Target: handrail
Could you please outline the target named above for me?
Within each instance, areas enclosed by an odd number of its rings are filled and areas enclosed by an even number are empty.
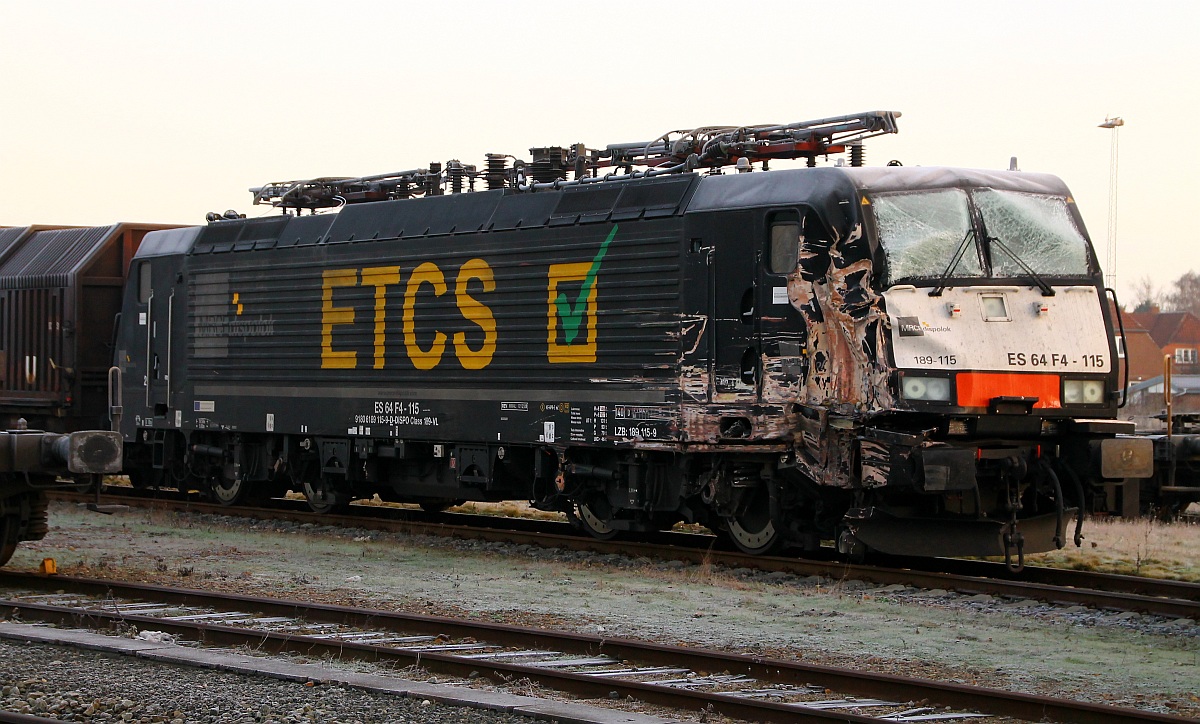
[[[108,369],[108,399],[110,422],[110,430],[119,432],[120,422],[123,414],[122,393],[122,382],[123,372],[119,366],[114,365]]]
[[[1118,409],[1122,408],[1126,405],[1128,392],[1129,380],[1129,359],[1127,341],[1124,330],[1122,310],[1118,301],[1115,289],[1106,287],[1105,292],[1112,298],[1114,305],[1121,339],[1126,351],[1125,358],[1122,393],[1122,398],[1120,403]],[[1118,365],[1120,359],[1118,355]]]
[[[173,307],[175,292],[174,289],[168,299],[167,322],[167,348],[165,372],[164,376],[166,384],[166,397],[165,399],[168,409],[171,405],[171,383],[173,331],[172,327],[173,323]]]
[[[153,307],[154,295],[152,291],[147,301],[146,324],[146,342],[145,373],[144,377],[145,383],[145,392],[146,396],[145,403],[147,409],[152,409],[151,396],[151,392],[152,382],[151,378],[152,360],[152,355],[154,332]]]

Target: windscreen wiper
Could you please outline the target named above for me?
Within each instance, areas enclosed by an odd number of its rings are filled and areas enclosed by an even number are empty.
[[[947,280],[951,274],[963,257],[968,246],[968,241],[972,240],[975,234],[974,229],[968,229],[960,243],[950,263],[940,276],[936,287],[930,291],[929,296],[940,296],[948,285]]]
[[[1028,274],[1042,291],[1042,296],[1054,296],[1055,292],[1046,282],[1013,251],[998,238],[991,236],[985,237],[989,244],[993,244],[1008,254],[1022,269],[1027,274]]]

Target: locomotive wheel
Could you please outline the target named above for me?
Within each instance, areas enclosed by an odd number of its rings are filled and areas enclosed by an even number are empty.
[[[310,479],[304,481],[303,488],[307,503],[313,512],[321,514],[330,513],[344,508],[348,502],[333,486],[330,481],[324,478],[320,478],[314,481]]]
[[[597,514],[592,508],[581,502],[578,506],[578,519],[583,529],[593,538],[606,541],[615,538],[619,532],[608,524],[606,519]]]
[[[725,518],[726,530],[731,540],[742,552],[752,555],[765,555],[775,551],[781,546],[783,540],[770,516],[769,502],[766,496],[766,491],[760,488],[758,492],[741,514]]]
[[[221,505],[230,506],[237,504],[242,501],[246,494],[247,484],[241,479],[228,479],[221,476],[216,476],[209,482],[208,497]]]

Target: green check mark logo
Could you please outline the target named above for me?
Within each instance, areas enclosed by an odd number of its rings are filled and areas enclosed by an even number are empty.
[[[595,285],[600,266],[606,254],[608,248],[619,228],[615,224],[596,254],[586,275],[581,288],[573,305],[569,302],[566,294],[561,292],[556,296],[555,303],[558,316],[562,323],[564,332],[564,337],[567,344],[572,344],[577,337],[587,308],[587,301]]]

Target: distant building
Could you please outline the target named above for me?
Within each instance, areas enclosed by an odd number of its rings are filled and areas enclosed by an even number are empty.
[[[1117,344],[1120,379],[1124,379],[1124,367],[1128,364],[1129,372],[1128,380],[1131,385],[1163,374],[1163,352],[1148,330],[1139,320],[1142,315],[1126,312],[1123,316],[1123,337],[1120,328],[1114,331],[1117,336]]]
[[[1165,422],[1154,417],[1165,412],[1164,377],[1160,375],[1130,386],[1127,406],[1121,411],[1121,418],[1132,419],[1140,430],[1165,430]],[[1172,402],[1172,413],[1200,412],[1200,374],[1173,374],[1171,382]]]
[[[1147,312],[1125,313],[1127,329],[1131,319],[1147,330],[1164,355],[1172,356],[1174,375],[1193,375],[1200,374],[1200,318],[1189,312],[1160,312],[1154,309]],[[1158,371],[1161,373],[1161,362]],[[1131,379],[1133,369],[1131,365]]]

